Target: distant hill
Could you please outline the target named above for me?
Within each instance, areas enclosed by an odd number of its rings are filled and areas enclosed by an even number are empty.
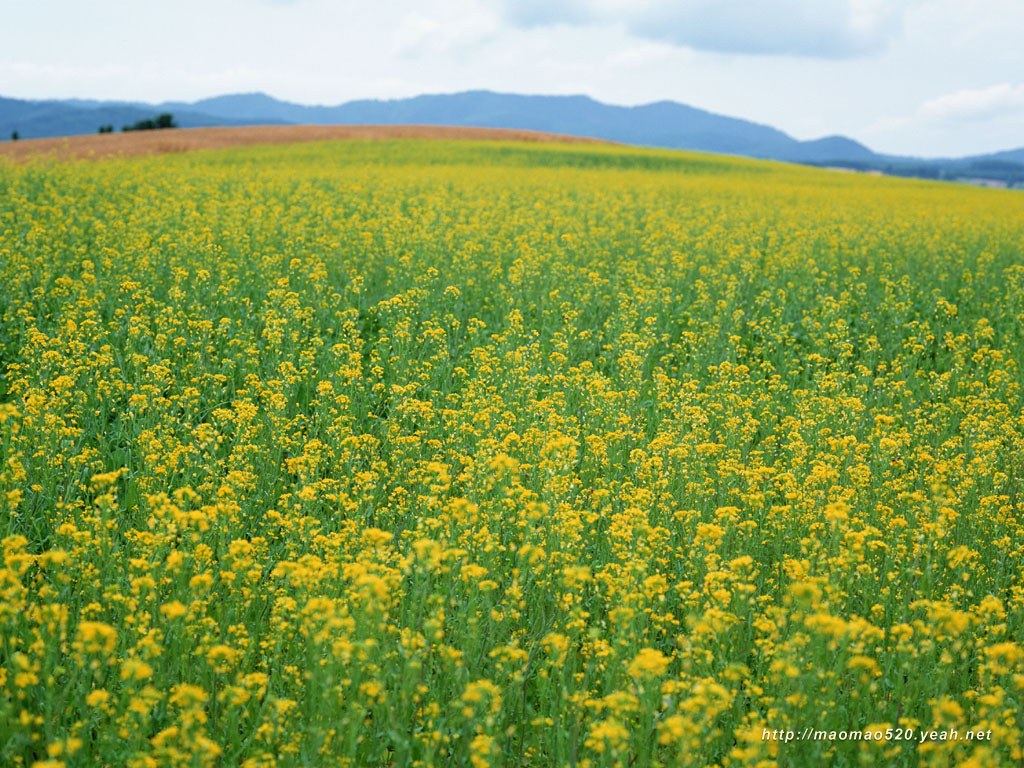
[[[829,136],[814,140],[799,142],[798,146],[787,152],[780,158],[796,162],[826,162],[830,159],[836,161],[864,161],[868,162],[876,160],[879,156],[867,147],[849,138],[842,136]]]
[[[335,106],[306,106],[280,101],[259,93],[222,96],[191,103],[170,103],[159,105],[162,110],[188,109],[242,121],[272,118],[283,122],[317,124],[420,124],[515,128],[593,137],[631,144],[697,150],[765,158],[829,160],[858,159],[871,151],[848,138],[839,143],[826,139],[817,152],[818,142],[801,142],[772,127],[737,118],[723,116],[667,100],[637,107],[607,105],[585,96],[536,96],[496,93],[488,91],[471,91],[454,94],[421,96],[395,100],[358,100]]]
[[[156,106],[129,103],[74,101],[26,101],[0,97],[0,139],[9,139],[15,130],[21,138],[39,138],[96,133],[100,125],[112,125],[118,132],[125,125],[130,125],[138,121],[154,117],[158,112],[167,111]],[[244,125],[253,123],[186,109],[173,111],[175,122],[182,127],[200,127],[220,125]],[[270,120],[271,124],[282,122],[277,120]]]
[[[1006,161],[1024,163],[1024,147],[1018,149],[1008,150],[977,157],[974,159],[985,160],[991,160]]]
[[[635,145],[694,150],[926,178],[981,181],[1008,185],[1024,185],[1024,148],[962,159],[923,159],[882,155],[845,136],[831,136],[808,141],[800,141],[773,127],[669,101],[631,107],[604,104],[586,96],[538,96],[472,91],[453,94],[427,95],[395,100],[357,100],[334,106],[309,106],[279,100],[262,93],[231,94],[191,102],[139,103],[84,100],[30,101],[0,98],[0,139],[7,139],[14,130],[23,138],[93,133],[104,123],[116,128],[169,111],[181,127],[275,124],[350,125],[442,125],[524,129],[604,139]]]

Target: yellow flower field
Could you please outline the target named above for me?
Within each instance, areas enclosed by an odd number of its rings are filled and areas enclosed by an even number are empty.
[[[1022,194],[875,178],[708,156],[585,145],[388,141],[258,147],[124,160],[0,165],[0,766],[812,766],[1020,766],[1024,757],[1024,204]]]

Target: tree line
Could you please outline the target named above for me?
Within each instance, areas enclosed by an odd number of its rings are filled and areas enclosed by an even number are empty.
[[[139,120],[132,124],[122,126],[122,132],[163,129],[177,128],[178,126],[174,121],[172,113],[161,113],[154,118]],[[114,133],[114,128],[112,124],[100,125],[98,132],[101,134]]]

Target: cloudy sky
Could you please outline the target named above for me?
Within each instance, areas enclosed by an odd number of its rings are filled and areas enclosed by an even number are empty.
[[[880,151],[931,156],[968,154],[1024,146],[1024,0],[512,0],[374,0],[359,3],[336,0],[179,0],[153,3],[136,0],[4,0],[0,38],[0,95],[21,98],[91,98],[161,101],[257,90],[300,103],[334,104],[356,98],[390,98],[482,88],[506,92],[589,95],[605,102],[628,105],[667,99],[772,125],[802,139],[837,133],[849,135]]]

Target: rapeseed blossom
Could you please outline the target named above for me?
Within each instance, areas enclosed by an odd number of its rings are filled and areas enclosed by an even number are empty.
[[[1020,765],[1024,757],[1024,573],[1024,374],[1024,210],[1018,193],[856,176],[724,158],[601,146],[356,142],[252,148],[168,157],[0,167],[0,764],[16,766],[585,766]],[[985,740],[766,741],[764,731],[802,729],[987,733]]]

